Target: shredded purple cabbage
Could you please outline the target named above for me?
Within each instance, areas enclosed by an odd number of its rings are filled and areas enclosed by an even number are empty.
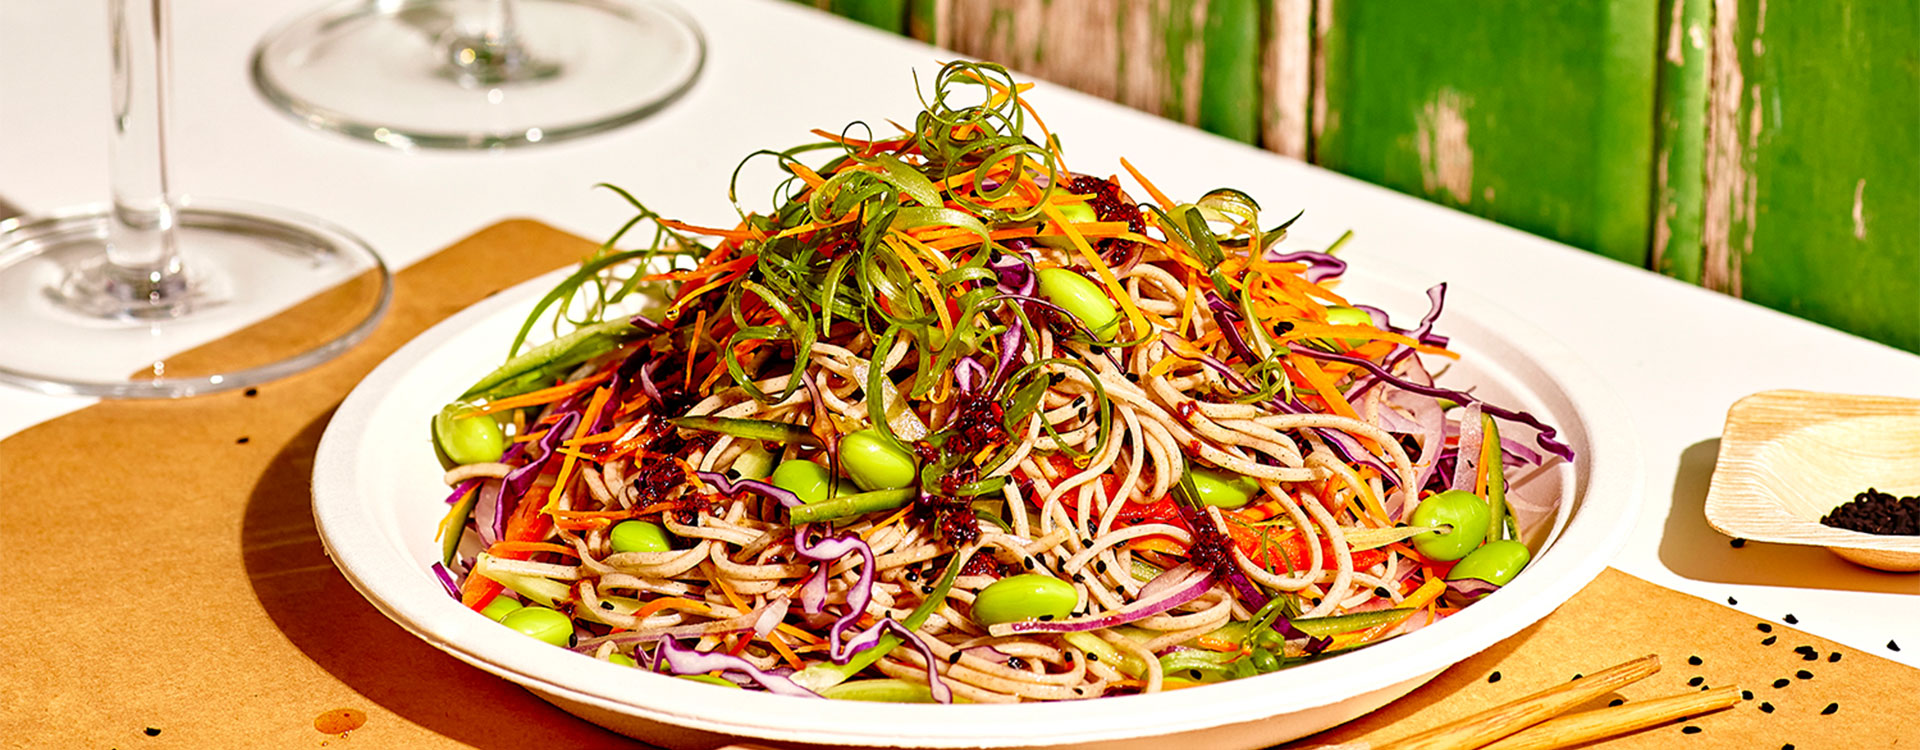
[[[805,504],[792,492],[760,480],[746,479],[733,480],[720,473],[700,471],[695,474],[713,487],[723,496],[733,498],[745,492],[753,492],[776,499],[786,508],[798,507]]]
[[[1426,396],[1445,398],[1463,404],[1480,403],[1485,412],[1499,418],[1527,425],[1538,431],[1537,442],[1545,451],[1571,462],[1575,454],[1570,447],[1556,438],[1557,430],[1524,411],[1509,410],[1486,402],[1463,391],[1414,383],[1389,372],[1373,361],[1352,356],[1321,351],[1306,347],[1300,347],[1292,350],[1316,359],[1335,361],[1364,367],[1377,377],[1397,387]]]
[[[666,638],[659,641],[658,658],[673,675],[703,674],[714,671],[744,675],[769,692],[790,696],[820,698],[818,694],[799,685],[786,676],[763,670],[742,658],[728,654],[703,652],[681,646],[675,638]]]
[[[1265,261],[1277,263],[1291,263],[1300,262],[1309,265],[1304,276],[1309,283],[1317,283],[1328,278],[1337,277],[1344,273],[1348,266],[1346,262],[1328,253],[1315,251],[1301,251],[1281,254],[1277,250],[1269,249],[1265,255]]]

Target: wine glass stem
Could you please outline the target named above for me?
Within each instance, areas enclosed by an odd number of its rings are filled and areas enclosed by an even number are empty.
[[[175,236],[175,214],[168,183],[166,156],[166,111],[170,45],[166,20],[166,0],[109,0],[112,65],[112,134],[109,148],[112,206],[106,245],[108,292],[132,304],[143,301],[156,306],[177,306],[185,303],[188,291]]]

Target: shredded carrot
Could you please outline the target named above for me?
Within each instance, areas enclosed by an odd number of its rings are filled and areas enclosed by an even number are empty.
[[[1204,649],[1219,652],[1237,652],[1241,650],[1241,644],[1211,636],[1204,635],[1196,638],[1196,645]]]
[[[861,534],[863,540],[871,539],[871,537],[886,527],[899,521],[905,517],[912,511],[912,505],[900,509],[892,515]]]
[[[590,400],[587,408],[576,429],[574,441],[584,437],[592,427],[611,394],[611,388],[604,387],[597,390]],[[563,490],[578,459],[576,454],[570,453],[564,457],[554,485],[550,491],[543,511],[549,515],[556,509]]]
[[[736,229],[730,230],[699,226],[664,218],[655,218],[656,222],[662,226],[676,230],[696,234],[721,237],[737,240],[745,240],[760,239],[757,234],[749,229]]]
[[[501,540],[494,543],[488,550],[489,554],[497,556],[504,556],[508,554],[521,554],[543,552],[553,553],[575,558],[579,557],[577,551],[570,547],[557,544],[541,542]]]
[[[693,370],[692,363],[696,361],[700,342],[705,330],[707,308],[701,308],[697,313],[685,360],[689,365],[684,368],[682,390],[691,390]]]
[[[1061,225],[1084,259],[1095,269],[1111,294],[1120,304],[1134,328],[1135,336],[1145,335],[1150,329],[1140,311],[1113,272],[1099,257],[1084,237],[1070,224],[1056,207],[1045,205],[1042,210],[1055,222]]]
[[[1125,159],[1121,157],[1120,162],[1123,167],[1148,193],[1163,210],[1171,208],[1176,204],[1159,190]]]
[[[1312,359],[1296,354],[1291,354],[1287,357],[1289,368],[1300,374],[1315,391],[1318,396],[1337,414],[1358,420],[1359,416],[1357,412],[1335,386],[1333,381]]]
[[[530,406],[546,404],[559,401],[583,391],[607,380],[614,372],[610,369],[575,381],[510,397],[495,400],[461,416],[474,416]]]

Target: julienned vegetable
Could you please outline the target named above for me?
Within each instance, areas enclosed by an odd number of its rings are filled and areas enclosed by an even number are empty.
[[[1003,69],[957,62],[941,69],[910,127],[881,133],[859,123],[789,150],[755,152],[743,166],[785,174],[771,207],[719,228],[660,218],[624,192],[639,214],[537,305],[500,365],[434,419],[436,446],[457,463],[436,574],[465,605],[526,634],[614,664],[805,699],[1004,702],[1154,692],[1260,675],[1420,629],[1510,582],[1531,557],[1522,540],[1555,509],[1518,478],[1572,454],[1539,419],[1434,383],[1429,360],[1454,356],[1437,330],[1446,288],[1411,326],[1336,290],[1347,263],[1325,250],[1288,247],[1289,218],[1267,227],[1253,198],[1225,187],[1178,203],[1122,161],[1130,183],[1073,170]],[[552,341],[536,344],[535,327],[551,320]]]

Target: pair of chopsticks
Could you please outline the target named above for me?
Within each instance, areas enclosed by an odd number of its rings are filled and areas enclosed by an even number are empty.
[[[1574,707],[1660,671],[1658,655],[1648,655],[1435,728],[1377,746],[1374,750],[1546,750],[1572,746],[1732,706],[1740,700],[1738,688],[1732,685],[1561,716]]]

